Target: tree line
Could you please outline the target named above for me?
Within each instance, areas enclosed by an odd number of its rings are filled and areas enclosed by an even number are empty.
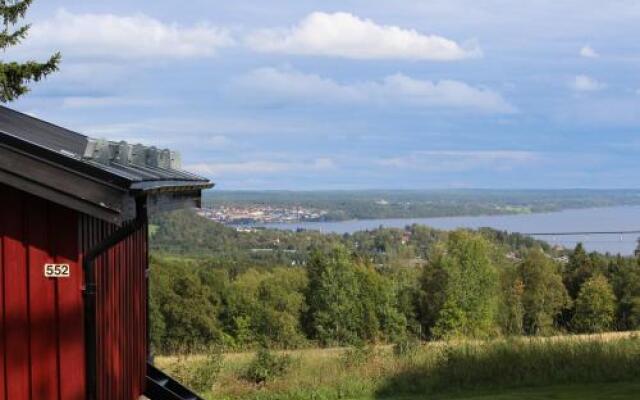
[[[640,264],[636,258],[587,253],[581,244],[568,253],[568,260],[559,260],[554,250],[535,241],[491,230],[442,232],[415,226],[404,229],[384,229],[336,237],[315,246],[311,242],[299,263],[267,256],[267,260],[239,268],[232,258],[222,261],[214,256],[189,257],[161,254],[152,255],[150,315],[153,346],[157,352],[191,351],[213,345],[239,349],[254,347],[294,348],[314,345],[327,346],[396,342],[411,339],[431,340],[468,337],[481,338],[514,335],[544,335],[638,329],[640,325]],[[293,236],[305,236],[307,232],[297,232]]]

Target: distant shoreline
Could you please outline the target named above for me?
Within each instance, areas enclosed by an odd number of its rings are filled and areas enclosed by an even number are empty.
[[[427,219],[456,218],[473,218],[509,216],[532,215],[544,215],[557,213],[576,210],[596,210],[625,207],[631,208],[636,207],[640,207],[640,204],[622,204],[620,205],[607,205],[594,207],[590,206],[563,208],[542,211],[520,212],[494,213],[468,214],[435,215],[433,216],[405,216],[377,218],[376,217],[366,218],[333,219],[315,220],[280,221],[276,222],[260,222],[258,221],[246,223],[232,223],[224,225],[234,227],[256,227],[272,225],[279,225],[312,224],[316,223],[320,224],[327,223],[350,223],[372,221],[385,221]]]
[[[573,208],[546,212],[524,214],[476,215],[422,218],[351,219],[347,221],[325,222],[257,223],[256,224],[239,226],[236,228],[261,229],[271,229],[287,231],[303,230],[316,231],[327,234],[351,234],[362,231],[370,231],[381,227],[395,229],[404,229],[408,226],[421,225],[438,230],[448,231],[458,229],[471,229],[490,228],[497,231],[526,234],[533,233],[553,233],[558,232],[560,236],[545,235],[544,237],[533,236],[553,245],[561,245],[567,248],[572,248],[578,243],[583,243],[588,250],[604,253],[630,255],[634,253],[639,235],[631,233],[640,230],[640,205],[618,205],[619,206]],[[577,234],[567,235],[572,232],[595,232],[594,235]],[[603,234],[599,232],[630,232],[622,234]]]
[[[517,215],[539,214],[577,209],[640,205],[640,190],[603,190],[599,191],[569,190],[524,191],[520,190],[472,190],[422,191],[391,191],[302,192],[212,192],[205,197],[204,207],[213,212],[219,222],[236,224],[317,222],[321,223],[359,221],[387,219],[446,218],[454,217]]]

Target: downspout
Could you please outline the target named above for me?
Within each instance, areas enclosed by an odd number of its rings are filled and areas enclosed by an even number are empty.
[[[83,292],[84,298],[85,352],[86,374],[86,400],[97,400],[97,330],[96,297],[97,293],[96,276],[94,265],[97,258],[146,225],[147,221],[146,196],[136,197],[136,218],[122,226],[101,242],[87,252],[84,256],[83,262],[84,280],[84,288]]]

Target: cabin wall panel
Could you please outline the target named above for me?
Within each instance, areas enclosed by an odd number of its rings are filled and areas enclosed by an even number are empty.
[[[98,376],[98,399],[103,400],[125,400],[136,399],[144,392],[147,348],[146,337],[146,305],[147,227],[146,225],[97,258],[95,264],[97,291],[97,354]],[[81,241],[84,253],[113,233],[116,227],[91,217],[83,216],[81,220]]]
[[[78,213],[48,201],[0,184],[0,400],[81,400],[85,398],[84,349],[84,323],[82,303],[82,270],[79,262],[78,243]],[[45,263],[61,263],[70,264],[71,278],[50,279],[44,276]]]
[[[5,188],[0,199],[0,218],[3,228],[3,249],[4,317],[3,335],[4,341],[5,383],[5,398],[12,400],[30,400],[31,361],[30,346],[30,321],[28,291],[29,290],[27,247],[25,235],[25,209],[24,204],[25,198],[23,194],[12,189]]]
[[[84,254],[104,240],[117,229],[115,225],[93,218],[0,183],[0,400],[84,400],[86,393],[82,258]],[[96,259],[95,265],[97,282],[97,330],[98,400],[137,400],[144,390],[146,370],[146,307],[147,229],[146,225]],[[69,278],[52,279],[43,277],[45,263],[70,264],[71,273]]]

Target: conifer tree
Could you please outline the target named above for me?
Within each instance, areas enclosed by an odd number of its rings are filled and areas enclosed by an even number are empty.
[[[572,299],[576,298],[580,289],[584,282],[594,275],[595,269],[593,261],[586,252],[582,243],[578,243],[569,258],[569,261],[565,267],[564,276],[564,283]]]
[[[58,51],[45,62],[30,61],[22,62],[11,61],[11,62],[0,61],[0,101],[4,103],[12,101],[29,91],[28,84],[32,81],[38,81],[57,70],[61,57]],[[5,50],[10,47],[17,45],[27,36],[30,25],[16,26],[26,13],[33,0],[0,0],[0,18],[3,24],[2,31],[0,31],[0,49]]]

